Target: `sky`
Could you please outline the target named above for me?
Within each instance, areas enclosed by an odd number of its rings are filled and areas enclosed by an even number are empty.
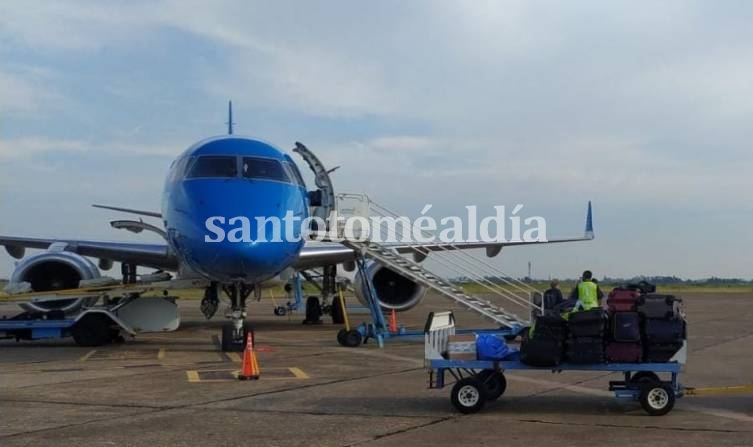
[[[581,235],[587,200],[593,200],[596,240],[584,243],[506,249],[493,262],[508,274],[523,275],[530,260],[536,277],[574,277],[588,267],[598,276],[656,275],[750,277],[753,236],[748,228],[753,217],[752,142],[753,88],[753,6],[750,2],[518,1],[344,1],[208,2],[174,1],[86,2],[2,1],[0,13],[0,235],[159,242],[152,237],[111,229],[108,222],[123,215],[89,207],[93,202],[159,211],[162,185],[170,161],[197,140],[225,132],[227,100],[233,99],[237,133],[259,137],[288,151],[301,140],[329,166],[342,166],[332,177],[338,192],[367,192],[374,200],[413,218],[429,203],[432,216],[465,215],[465,206],[477,205],[480,216],[494,213],[493,206],[523,204],[522,216],[544,216],[549,237]],[[0,252],[0,278],[10,275],[14,260]]]

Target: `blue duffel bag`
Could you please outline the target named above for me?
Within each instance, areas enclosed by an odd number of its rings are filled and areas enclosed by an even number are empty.
[[[477,355],[479,360],[501,360],[515,352],[516,351],[505,344],[504,340],[492,334],[478,334],[476,342],[477,350]]]

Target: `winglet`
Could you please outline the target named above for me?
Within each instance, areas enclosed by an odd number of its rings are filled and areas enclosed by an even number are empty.
[[[586,224],[584,237],[588,239],[594,239],[595,236],[593,228],[592,211],[592,205],[590,200],[588,203],[586,220]]]

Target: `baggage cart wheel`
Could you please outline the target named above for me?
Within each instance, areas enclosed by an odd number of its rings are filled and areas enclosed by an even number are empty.
[[[634,374],[630,379],[630,383],[635,385],[639,385],[645,383],[657,382],[661,382],[661,380],[657,374],[653,372],[647,371],[642,371]]]
[[[659,416],[667,414],[673,408],[675,401],[675,396],[674,389],[668,384],[660,382],[651,382],[642,384],[641,392],[639,400],[644,410],[651,416]]]
[[[486,399],[486,386],[476,379],[471,377],[467,377],[458,381],[453,387],[451,394],[451,401],[454,407],[460,412],[466,414],[474,413],[480,411],[484,406]]]
[[[352,329],[348,331],[341,329],[338,333],[338,341],[342,346],[349,347],[355,347],[359,346],[363,342],[363,338],[361,334],[358,330]]]
[[[345,336],[347,332],[347,330],[343,328],[344,329],[340,329],[337,334],[337,339],[338,343],[342,346],[345,346]]]
[[[273,312],[275,316],[285,316],[287,312],[286,308],[282,306],[279,306],[275,307]]]
[[[506,378],[502,372],[491,370],[484,370],[479,375],[479,380],[486,386],[486,396],[487,400],[492,401],[497,399],[505,393],[506,389]]]

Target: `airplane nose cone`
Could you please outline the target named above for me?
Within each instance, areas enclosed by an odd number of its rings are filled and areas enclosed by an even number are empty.
[[[225,281],[234,281],[238,280],[250,283],[259,282],[274,276],[287,267],[294,261],[298,245],[285,242],[269,242],[251,243],[223,241],[215,243],[199,242],[194,244],[190,251],[191,264],[200,272],[210,277]]]
[[[173,245],[192,268],[204,276],[221,282],[240,281],[255,283],[271,278],[292,264],[303,246],[299,227],[290,240],[286,240],[284,219],[289,210],[300,219],[305,216],[305,202],[299,190],[292,186],[276,182],[251,182],[239,179],[221,180],[209,179],[184,182],[176,193],[179,197],[168,234]],[[259,227],[259,219],[275,219],[280,223],[281,231],[276,234],[271,223]],[[274,240],[278,234],[281,239]]]
[[[228,276],[251,280],[261,277],[267,277],[275,274],[279,271],[284,260],[284,255],[272,247],[264,246],[269,243],[257,243],[231,242],[225,241],[216,246],[214,265],[218,271]]]

